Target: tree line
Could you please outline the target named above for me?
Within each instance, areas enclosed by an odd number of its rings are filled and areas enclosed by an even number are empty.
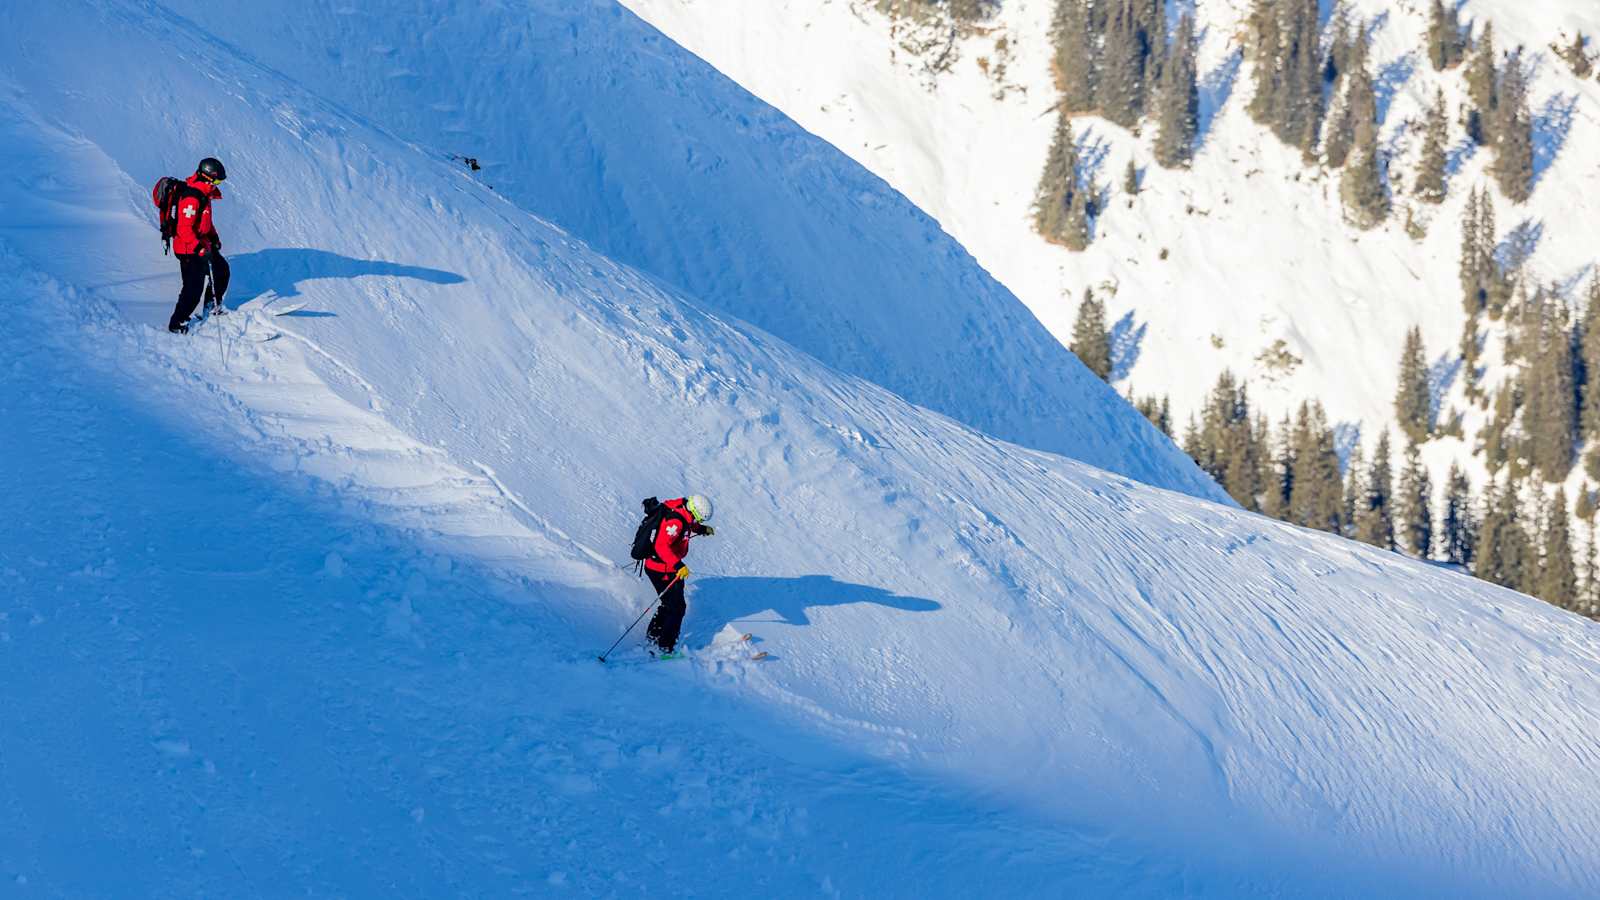
[[[1077,116],[1095,114],[1138,134],[1147,116],[1154,116],[1156,131],[1152,149],[1158,164],[1170,168],[1187,167],[1193,159],[1199,128],[1199,102],[1196,23],[1187,12],[1169,29],[1168,0],[1057,0],[1050,34],[1059,99],[1053,140],[1035,196],[1035,225],[1041,236],[1076,251],[1088,247],[1101,191],[1083,165],[1072,121]],[[1137,173],[1130,176],[1130,194],[1137,192]]]

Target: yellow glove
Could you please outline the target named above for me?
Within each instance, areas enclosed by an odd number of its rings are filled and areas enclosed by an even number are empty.
[[[680,565],[676,573],[677,580],[687,580],[690,574],[689,567]]]

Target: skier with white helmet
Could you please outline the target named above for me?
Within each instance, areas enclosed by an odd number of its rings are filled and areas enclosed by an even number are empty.
[[[687,607],[684,595],[685,583],[690,573],[683,560],[687,553],[691,536],[712,535],[715,531],[709,524],[713,514],[713,507],[709,498],[698,493],[684,498],[669,500],[660,504],[658,521],[650,554],[643,562],[643,568],[659,597],[659,605],[647,628],[647,636],[654,645],[652,654],[664,659],[676,658],[675,648]]]

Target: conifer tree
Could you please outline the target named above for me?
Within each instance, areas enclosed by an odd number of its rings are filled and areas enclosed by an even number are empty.
[[[1467,118],[1467,133],[1478,145],[1489,145],[1494,143],[1493,124],[1498,106],[1498,81],[1497,60],[1494,42],[1493,21],[1485,23],[1485,28],[1467,65],[1466,78],[1471,106]]]
[[[1509,432],[1521,407],[1519,387],[1513,383],[1494,392],[1492,414],[1489,421],[1479,434],[1485,462],[1491,472],[1497,471],[1519,453],[1519,448],[1514,443],[1514,437]]]
[[[1262,443],[1256,434],[1251,414],[1247,387],[1238,383],[1234,375],[1226,369],[1219,377],[1204,406],[1199,427],[1191,440],[1186,440],[1185,451],[1242,506],[1253,511],[1258,511],[1263,468]]]
[[[1470,483],[1465,473],[1456,463],[1452,463],[1446,483],[1445,507],[1442,522],[1442,536],[1446,560],[1455,565],[1472,566],[1477,535],[1477,520],[1473,508]]]
[[[1529,329],[1532,333],[1531,364],[1526,375],[1524,425],[1529,440],[1533,463],[1548,482],[1564,481],[1570,471],[1577,433],[1577,409],[1570,335],[1565,326],[1563,313],[1555,308],[1555,302],[1541,294],[1528,303],[1533,307],[1529,315],[1534,319]]]
[[[1564,488],[1557,488],[1547,516],[1542,539],[1542,555],[1536,592],[1540,599],[1564,609],[1574,609],[1578,602],[1578,588],[1570,530],[1570,520]]]
[[[1446,196],[1446,170],[1447,166],[1446,147],[1448,139],[1448,121],[1444,95],[1441,88],[1436,94],[1434,105],[1430,108],[1425,126],[1424,141],[1415,188],[1415,193],[1422,202],[1436,204],[1443,202]]]
[[[1507,198],[1517,203],[1526,202],[1531,195],[1534,175],[1533,118],[1529,103],[1526,79],[1520,50],[1511,55],[1506,64],[1501,84],[1494,130],[1496,154],[1494,169],[1497,182]]]
[[[1036,229],[1047,239],[1072,246],[1078,235],[1073,206],[1081,192],[1078,185],[1078,151],[1070,117],[1064,111],[1058,115],[1057,128],[1036,193],[1034,208]],[[1086,216],[1084,216],[1083,243],[1086,247]]]
[[[1362,123],[1376,126],[1376,94],[1368,63],[1370,55],[1370,41],[1364,27],[1358,25],[1344,64],[1341,78],[1342,98],[1335,115],[1329,120],[1324,147],[1324,154],[1328,167],[1337,169],[1345,166],[1360,137]]]
[[[1516,590],[1524,590],[1530,574],[1530,542],[1520,520],[1517,488],[1508,483],[1502,490],[1491,482],[1484,499],[1485,506],[1473,574],[1480,578]]]
[[[1287,414],[1271,439],[1273,443],[1263,481],[1262,513],[1270,517],[1281,520],[1292,521],[1291,504],[1295,463],[1294,424]]]
[[[1094,110],[1094,37],[1091,29],[1088,0],[1058,0],[1052,27],[1052,36],[1055,50],[1054,63],[1061,90],[1061,109],[1068,113],[1085,113]]]
[[[1284,111],[1280,137],[1289,145],[1299,147],[1307,158],[1314,155],[1324,113],[1322,73],[1325,61],[1321,48],[1321,30],[1320,7],[1318,0],[1290,0],[1288,7],[1292,12],[1296,37],[1288,77],[1291,89],[1286,96],[1288,102]]]
[[[1100,111],[1109,120],[1125,128],[1134,129],[1143,113],[1143,76],[1144,62],[1138,23],[1133,6],[1128,0],[1120,0],[1112,9],[1103,43],[1102,64],[1097,90]]]
[[[1365,230],[1378,226],[1389,215],[1390,203],[1384,180],[1383,165],[1377,145],[1375,124],[1358,122],[1352,160],[1341,175],[1340,191],[1347,217],[1351,223]]]
[[[1256,91],[1248,110],[1256,121],[1268,126],[1286,144],[1308,151],[1307,140],[1314,141],[1322,115],[1322,83],[1325,61],[1320,45],[1319,0],[1255,0],[1249,19],[1252,57],[1255,63]]]
[[[1253,0],[1249,20],[1251,36],[1249,47],[1254,64],[1254,93],[1247,109],[1253,119],[1262,125],[1271,125],[1277,101],[1280,60],[1282,56],[1278,12],[1275,0]]]
[[[1342,531],[1347,537],[1358,538],[1358,517],[1364,514],[1369,473],[1365,464],[1362,448],[1359,441],[1351,450],[1346,463],[1346,471],[1343,488],[1341,523],[1343,527]]]
[[[1433,551],[1432,487],[1430,475],[1422,462],[1418,445],[1414,442],[1407,444],[1396,500],[1396,513],[1400,548],[1405,552],[1422,559],[1430,559]]]
[[[1584,583],[1577,609],[1581,614],[1593,617],[1600,612],[1600,535],[1597,531],[1596,517],[1592,513],[1586,520],[1588,525],[1585,547]]]
[[[1342,533],[1344,524],[1348,519],[1344,513],[1342,492],[1344,484],[1332,429],[1328,425],[1326,414],[1320,403],[1311,402],[1300,405],[1293,432],[1289,492],[1289,520],[1303,526],[1333,533]]]
[[[1324,82],[1329,85],[1335,84],[1347,70],[1350,57],[1356,38],[1353,33],[1348,6],[1343,3],[1337,3],[1329,26],[1330,46],[1323,70]]]
[[[1581,345],[1581,355],[1588,382],[1582,394],[1582,435],[1588,439],[1600,438],[1600,275],[1596,275],[1589,285],[1584,316],[1584,329]]]
[[[1485,309],[1487,296],[1486,285],[1484,281],[1484,261],[1482,257],[1482,245],[1478,231],[1481,217],[1480,208],[1481,200],[1479,190],[1475,187],[1470,191],[1463,217],[1459,276],[1463,294],[1463,306],[1469,317],[1475,316]]]
[[[1073,190],[1062,232],[1059,237],[1061,243],[1072,251],[1081,252],[1087,248],[1090,241],[1090,222],[1089,199],[1091,191],[1090,187],[1086,186]]]
[[[1393,475],[1389,435],[1386,429],[1380,436],[1364,486],[1364,498],[1358,500],[1355,517],[1356,539],[1384,549],[1395,550]]]
[[[1111,349],[1104,306],[1094,295],[1092,289],[1086,289],[1075,320],[1072,340],[1069,348],[1090,371],[1103,380],[1108,379],[1112,370]]]
[[[1420,326],[1408,330],[1400,362],[1399,385],[1395,401],[1396,415],[1405,434],[1414,442],[1424,442],[1431,432],[1432,403],[1429,385],[1429,375]]]
[[[1158,134],[1155,144],[1155,155],[1159,164],[1168,168],[1185,167],[1192,161],[1198,129],[1199,105],[1195,26],[1193,17],[1186,13],[1180,20],[1175,37],[1162,70],[1157,98],[1157,116]]]
[[[1447,6],[1439,0],[1432,0],[1427,37],[1429,59],[1435,71],[1442,71],[1457,65],[1462,61],[1465,50],[1457,7],[1453,1]]]
[[[1130,197],[1138,196],[1139,190],[1139,172],[1135,161],[1130,158],[1124,174],[1123,190]]]
[[[1462,374],[1466,396],[1470,399],[1481,396],[1481,390],[1478,381],[1480,374],[1479,366],[1481,350],[1481,338],[1475,318],[1469,317],[1465,320],[1459,349],[1463,363],[1463,370]]]

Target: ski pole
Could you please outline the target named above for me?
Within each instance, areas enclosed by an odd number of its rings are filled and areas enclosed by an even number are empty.
[[[664,594],[668,590],[682,578],[675,574],[674,579],[657,594],[650,605],[637,617],[610,648],[598,656],[598,660],[604,663],[609,655],[627,636],[631,631],[656,605]]]
[[[208,263],[208,283],[206,293],[210,296],[202,298],[202,303],[211,306],[206,314],[207,318],[215,315],[220,302],[217,297],[213,258],[209,253],[206,258]],[[224,371],[228,369],[227,357],[220,322],[218,322],[216,329],[219,339],[219,358],[224,366]]]

